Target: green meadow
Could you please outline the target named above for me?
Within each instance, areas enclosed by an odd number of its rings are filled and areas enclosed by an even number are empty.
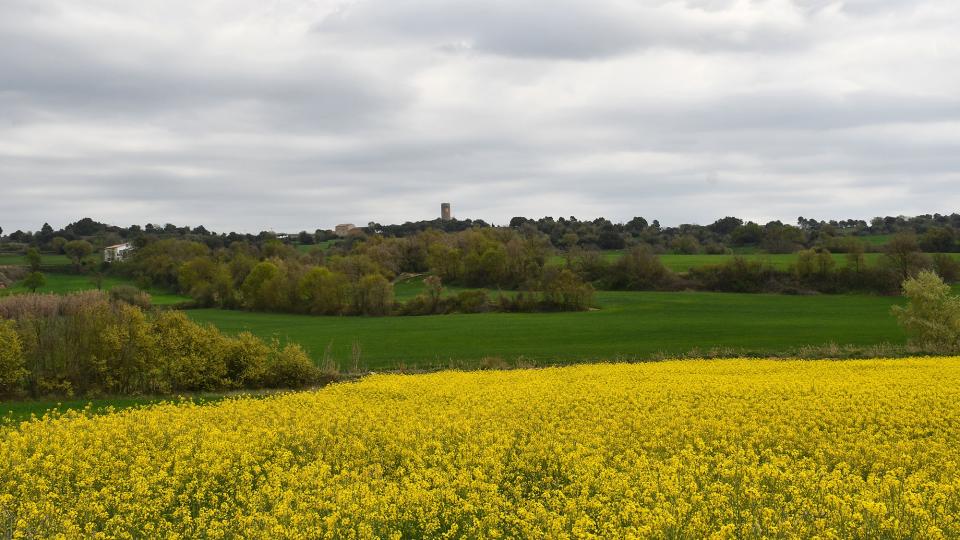
[[[261,337],[295,341],[305,346],[317,361],[329,346],[332,358],[348,367],[354,342],[362,349],[361,367],[372,369],[445,367],[451,365],[477,365],[483,358],[496,357],[511,361],[521,357],[541,363],[562,363],[592,360],[638,360],[657,355],[683,354],[692,350],[724,347],[754,353],[782,351],[801,346],[833,343],[865,346],[886,343],[902,344],[905,338],[890,313],[890,307],[902,300],[895,297],[847,295],[789,296],[784,295],[714,293],[598,292],[598,310],[569,313],[497,313],[399,317],[331,317],[260,313],[211,309],[189,310],[188,315],[197,321],[211,323],[228,332],[249,331]]]
[[[57,273],[44,273],[46,284],[36,289],[36,293],[48,293],[63,294],[98,288],[97,284],[90,275]],[[148,290],[153,304],[158,305],[172,305],[191,301],[189,297],[158,290]],[[100,289],[107,290],[119,285],[128,285],[135,286],[133,281],[122,277],[104,276],[100,284]],[[19,282],[9,290],[8,294],[31,292]]]

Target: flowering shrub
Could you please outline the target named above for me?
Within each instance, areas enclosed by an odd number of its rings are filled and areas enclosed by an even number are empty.
[[[14,537],[401,538],[440,537],[614,538],[627,537],[696,538],[771,537],[949,538],[960,536],[960,357],[855,361],[715,360],[401,376],[372,376],[361,381],[265,399],[234,399],[213,405],[169,404],[99,416],[76,412],[32,421],[0,431],[0,525],[10,523]]]

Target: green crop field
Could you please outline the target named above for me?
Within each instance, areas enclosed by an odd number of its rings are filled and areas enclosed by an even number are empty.
[[[63,294],[80,291],[95,289],[96,285],[89,275],[52,273],[43,273],[47,284],[37,289],[37,293],[48,293]],[[152,303],[156,305],[171,305],[189,301],[191,298],[156,290],[150,290]],[[132,281],[125,278],[110,276],[105,276],[102,281],[101,288],[107,290],[118,285],[134,285]],[[17,293],[30,292],[19,283],[10,289],[10,293]]]
[[[41,257],[41,266],[62,266],[71,264],[70,259],[65,255],[44,253]],[[4,266],[8,265],[15,266],[24,266],[28,264],[25,255],[14,253],[4,253],[0,255],[0,266]]]
[[[331,342],[333,356],[346,367],[354,340],[362,345],[362,364],[371,368],[448,366],[451,360],[475,363],[488,355],[510,360],[521,356],[541,362],[567,362],[589,360],[638,359],[659,353],[680,354],[695,348],[729,347],[752,352],[776,351],[804,345],[901,343],[905,340],[889,310],[900,298],[859,295],[794,296],[753,294],[625,292],[599,292],[597,298],[601,309],[591,312],[514,314],[501,313],[407,317],[319,317],[206,309],[187,311],[194,320],[212,323],[228,332],[250,331],[262,337],[277,337],[302,343],[317,360]]]

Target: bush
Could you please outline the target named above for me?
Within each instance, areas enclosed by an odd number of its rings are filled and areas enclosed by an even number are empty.
[[[24,358],[20,339],[12,322],[0,320],[0,394],[7,394],[20,389],[23,379],[28,373],[24,366]]]
[[[161,360],[171,390],[180,391],[214,390],[228,385],[226,356],[228,341],[214,326],[202,326],[190,321],[184,313],[176,311],[165,311],[159,313],[153,322],[151,332],[155,339],[155,357]]]
[[[960,262],[947,254],[941,253],[937,253],[932,256],[932,263],[937,274],[946,282],[950,283],[960,281]]]
[[[454,298],[457,310],[463,313],[478,313],[488,311],[490,306],[490,302],[487,291],[482,290],[468,290],[459,292]]]
[[[143,309],[149,309],[152,304],[150,295],[134,286],[128,285],[118,285],[110,289],[109,294],[111,300],[118,302],[123,302],[130,305],[136,306]]]
[[[275,345],[267,375],[267,380],[272,387],[299,388],[315,384],[321,379],[320,371],[299,344],[289,343],[282,348]]]
[[[225,359],[227,370],[227,378],[236,386],[246,388],[257,388],[268,384],[271,349],[261,340],[248,332],[242,332],[226,344]]]
[[[943,352],[952,353],[960,349],[960,298],[951,294],[951,290],[936,273],[922,270],[916,277],[909,278],[903,282],[903,292],[910,302],[904,307],[895,305],[892,309],[900,325],[905,330],[913,344],[931,352]]]

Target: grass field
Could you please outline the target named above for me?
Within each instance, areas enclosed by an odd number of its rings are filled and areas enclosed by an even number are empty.
[[[45,267],[54,266],[62,266],[72,264],[70,259],[65,255],[44,253],[41,257],[41,265]],[[21,254],[4,253],[0,255],[0,266],[10,265],[15,266],[26,265],[27,261],[25,256]]]
[[[248,330],[260,336],[293,340],[305,346],[316,359],[331,342],[333,355],[346,367],[353,341],[360,341],[363,364],[370,368],[448,366],[451,359],[474,365],[485,357],[500,357],[509,361],[521,356],[540,362],[566,362],[603,359],[648,357],[657,353],[680,354],[695,348],[729,347],[758,352],[781,351],[792,347],[830,343],[865,345],[903,342],[905,338],[890,313],[890,305],[903,301],[898,298],[860,295],[787,296],[783,295],[717,293],[599,292],[596,297],[602,309],[588,312],[508,314],[500,313],[409,317],[320,317],[205,309],[187,311],[197,321],[212,323],[229,333]]]
[[[46,285],[37,289],[37,293],[50,293],[63,294],[85,290],[95,289],[96,285],[89,275],[52,273],[44,273]],[[190,301],[189,297],[169,293],[159,290],[150,290],[152,304],[157,305],[172,305]],[[118,285],[135,285],[132,281],[121,277],[105,276],[101,285],[102,289],[107,290]],[[10,293],[21,293],[30,291],[19,283],[10,289]]]
[[[210,405],[162,405],[100,416],[76,414],[0,428],[0,532],[5,538],[863,538],[960,538],[960,358],[906,358],[890,360],[792,361],[752,359],[694,360],[632,365],[586,365],[551,369],[370,376],[358,382],[263,399],[234,399]]]

